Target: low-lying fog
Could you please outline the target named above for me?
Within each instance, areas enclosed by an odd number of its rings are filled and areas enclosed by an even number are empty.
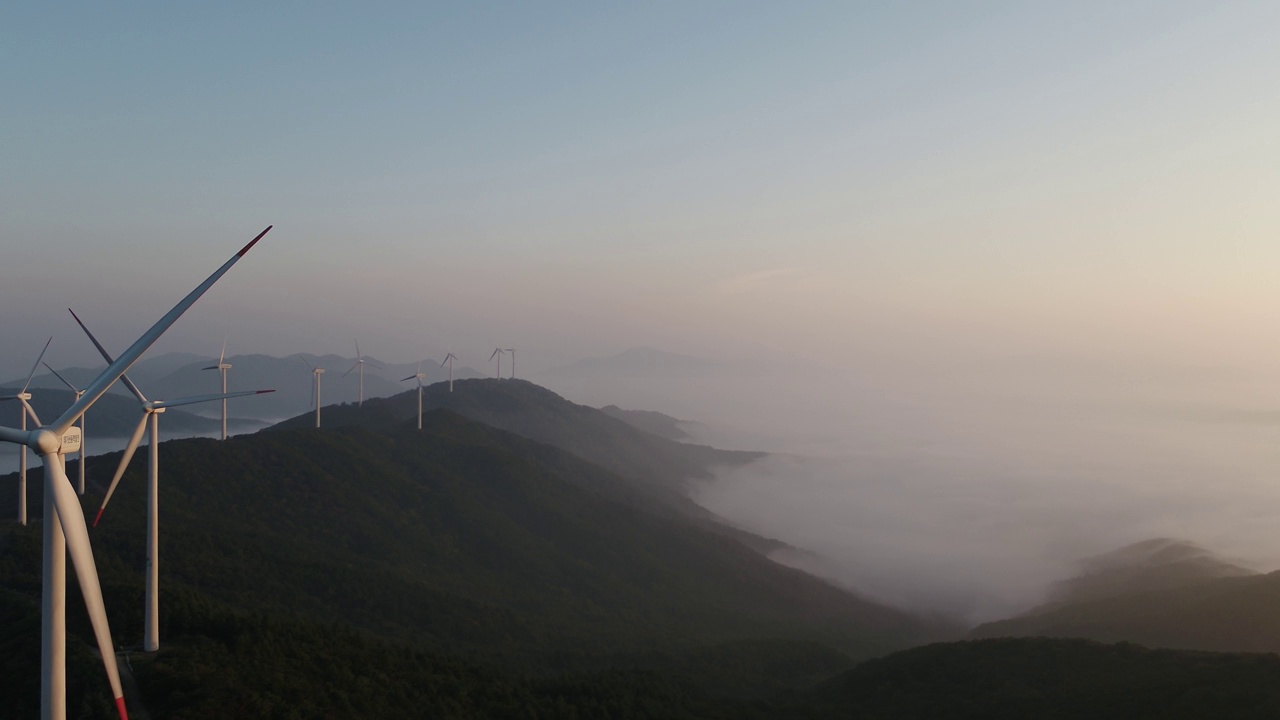
[[[779,561],[800,566],[869,595],[913,610],[942,613],[972,623],[1008,616],[1040,602],[1048,582],[1073,574],[1077,559],[1155,536],[1185,537],[1258,570],[1272,570],[1280,563],[1280,442],[1280,386],[1266,378],[1222,371],[1178,370],[1121,372],[1021,362],[1006,367],[973,367],[945,372],[896,369],[856,379],[829,372],[766,373],[660,382],[646,379],[561,381],[548,384],[574,401],[656,410],[701,423],[690,428],[694,440],[725,447],[773,450],[775,454],[743,468],[728,470],[698,490],[699,502],[735,523],[794,545],[799,551],[779,555]]]

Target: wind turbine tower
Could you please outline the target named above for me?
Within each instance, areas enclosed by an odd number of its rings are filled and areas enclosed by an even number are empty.
[[[315,427],[320,429],[321,415],[320,410],[321,406],[320,395],[321,375],[325,372],[324,368],[313,366],[304,358],[300,358],[311,370],[313,374],[313,379],[312,398],[314,403],[315,415]]]
[[[441,364],[442,368],[447,361],[449,368],[449,392],[453,393],[453,364],[456,357],[453,353],[449,352]]]
[[[425,374],[421,372],[421,363],[419,361],[416,374],[402,379],[401,382],[416,379],[418,392],[418,429],[422,430],[423,394],[423,390],[424,386],[423,381]]]
[[[39,426],[39,421],[29,402],[32,396],[27,391],[35,372],[38,368],[51,341],[50,337],[37,359],[25,383],[17,394],[0,398],[0,400],[18,400],[20,404],[19,410],[20,416],[20,430],[24,432],[28,429],[27,422],[29,416]],[[23,526],[27,525],[27,461],[27,447],[24,443],[19,453],[18,496],[18,522]]]
[[[225,395],[227,392],[227,371],[233,366],[225,361],[226,338],[224,335],[224,341],[217,365],[202,368],[202,370],[216,370],[220,371],[221,379],[221,392]],[[226,399],[224,398],[221,404],[221,439],[225,441],[227,438],[227,408]]]
[[[149,430],[149,444],[147,518],[147,570],[144,627],[144,651],[153,652],[159,649],[158,556],[158,448],[159,440],[158,425],[159,417],[167,408],[244,396],[274,392],[270,390],[247,391],[186,397],[170,401],[149,401],[126,375],[122,374],[120,380],[139,401],[142,411],[142,418],[124,451],[122,458],[93,523],[96,527],[123,474],[141,441],[144,432]],[[111,356],[72,310],[72,315],[102,356],[109,364],[114,362]]]
[[[516,348],[507,348],[505,351],[511,355],[511,379],[515,379],[516,367]]]
[[[363,369],[366,361],[360,351],[357,339],[356,343],[357,355],[356,363],[342,376],[345,377],[353,371],[358,369],[359,373],[359,400],[358,405],[362,407],[364,396],[364,384]]]
[[[496,348],[491,355],[489,360],[493,361],[496,356],[497,360],[497,366],[496,379],[501,380],[501,356],[505,351],[501,348]]]
[[[127,717],[112,638],[87,528],[78,498],[65,473],[63,456],[79,451],[81,437],[76,422],[143,353],[270,230],[270,225],[163,316],[87,386],[82,396],[49,425],[36,420],[37,428],[29,431],[0,426],[0,441],[29,447],[42,457],[45,470],[44,494],[42,606],[41,718],[60,720],[66,717],[66,689],[65,560],[70,556],[115,704],[121,720]]]
[[[85,492],[85,445],[86,441],[85,426],[85,415],[80,415],[79,424],[81,436],[81,445],[77,453],[78,465],[78,493],[83,496]],[[85,391],[77,388],[61,375],[52,367],[45,363],[45,367],[69,388],[75,395],[76,402],[82,397]]]

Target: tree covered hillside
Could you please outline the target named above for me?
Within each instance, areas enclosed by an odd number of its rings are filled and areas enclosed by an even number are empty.
[[[763,456],[759,453],[719,450],[711,447],[682,443],[641,430],[601,410],[572,403],[547,389],[524,380],[457,380],[451,393],[447,383],[436,383],[424,389],[424,408],[446,408],[468,419],[563,449],[627,478],[643,481],[650,489],[682,496],[686,479],[708,479],[716,465],[740,465]],[[417,390],[390,397],[367,400],[363,406],[343,405],[324,407],[322,424],[326,427],[357,425],[372,428],[398,424],[417,415]],[[314,414],[304,414],[274,426],[279,429],[312,427]]]

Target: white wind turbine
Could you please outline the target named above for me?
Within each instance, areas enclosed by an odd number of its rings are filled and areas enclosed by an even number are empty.
[[[66,713],[66,692],[65,561],[69,553],[120,718],[127,720],[118,669],[87,528],[78,499],[65,473],[63,457],[79,449],[81,437],[75,423],[169,327],[270,230],[270,225],[171,309],[89,384],[81,397],[50,424],[44,425],[37,420],[37,429],[28,431],[0,426],[0,440],[34,449],[43,459],[45,474],[44,491],[42,601],[41,717],[50,720],[64,720]]]
[[[81,435],[81,446],[77,453],[78,465],[78,493],[83,496],[85,492],[85,444],[86,440],[85,427],[85,420],[87,413],[81,415],[79,421],[79,427]],[[82,397],[85,391],[77,388],[52,367],[45,363],[45,367],[73,392],[77,401]]]
[[[497,360],[497,366],[496,379],[501,380],[501,357],[505,350],[501,348],[496,348],[491,355],[489,360],[493,361],[496,356]]]
[[[507,348],[505,351],[511,355],[511,379],[515,379],[516,365],[516,348]]]
[[[419,362],[417,368],[416,374],[402,379],[401,382],[416,379],[418,392],[418,429],[422,430],[423,391],[424,385],[422,381],[425,376],[421,371],[421,362]]]
[[[218,362],[216,365],[206,367],[201,370],[216,370],[220,371],[221,379],[221,390],[223,394],[227,394],[227,371],[233,366],[225,361],[226,338],[224,335],[224,341]],[[221,403],[221,440],[227,440],[227,408],[226,399],[224,398]]]
[[[18,400],[20,404],[20,430],[26,431],[28,416],[39,426],[39,422],[29,402],[32,396],[27,391],[35,372],[39,366],[52,338],[50,337],[37,359],[26,381],[17,394],[9,396],[0,397],[0,400]],[[18,495],[18,522],[25,527],[28,519],[27,514],[27,448],[24,444],[19,454]]]
[[[361,354],[357,339],[356,343],[357,355],[356,363],[342,376],[345,377],[353,371],[358,369],[359,373],[359,406],[362,406],[364,397],[364,380],[363,369],[366,361],[363,355]]]
[[[300,358],[311,370],[313,374],[314,382],[312,390],[312,398],[314,403],[315,415],[315,427],[320,428],[321,417],[320,408],[321,408],[320,393],[321,375],[325,372],[324,368],[313,366],[304,358]]]
[[[144,630],[144,650],[151,653],[159,649],[158,617],[158,445],[159,441],[158,424],[159,417],[167,408],[244,396],[269,393],[274,390],[261,390],[185,397],[170,401],[149,401],[125,374],[120,379],[139,401],[142,409],[142,417],[127,446],[93,523],[96,527],[123,474],[141,441],[144,432],[149,430],[147,522],[147,557],[146,606]],[[113,362],[111,356],[73,311],[73,316],[102,356],[109,363]]]
[[[449,392],[453,392],[453,364],[456,357],[453,353],[449,352],[441,364],[441,368],[448,362],[449,372]]]

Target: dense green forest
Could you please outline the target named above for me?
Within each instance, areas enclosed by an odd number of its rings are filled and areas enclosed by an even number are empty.
[[[1190,651],[1152,650],[1129,644],[1108,645],[1082,640],[1026,639],[996,639],[934,645],[904,651],[866,663],[825,685],[808,699],[819,716],[874,719],[950,718],[954,719],[1037,718],[1052,720],[1113,718],[1119,720],[1198,718],[1272,718],[1280,716],[1280,658],[1272,654],[1220,654]]]
[[[343,625],[233,612],[189,591],[167,593],[166,645],[155,655],[127,654],[140,694],[130,693],[133,717],[201,719],[229,717],[274,718],[497,718],[766,720],[775,718],[891,720],[1019,718],[1088,719],[1272,718],[1280,711],[1280,656],[1147,649],[1077,640],[1003,639],[930,645],[871,660],[833,678],[833,667],[809,663],[810,678],[798,683],[794,647],[749,648],[724,645],[693,653],[660,656],[651,666],[625,661],[581,673],[517,673],[370,637]],[[35,717],[38,707],[38,675],[30,671],[38,649],[38,617],[34,601],[7,591],[0,594],[5,621],[0,638],[0,690],[9,700],[5,717]],[[100,668],[80,636],[72,636],[70,672],[71,718],[113,718]],[[725,692],[720,679],[741,677],[744,657],[763,665],[744,669],[748,675],[765,668],[793,682],[776,681],[757,693]]]

